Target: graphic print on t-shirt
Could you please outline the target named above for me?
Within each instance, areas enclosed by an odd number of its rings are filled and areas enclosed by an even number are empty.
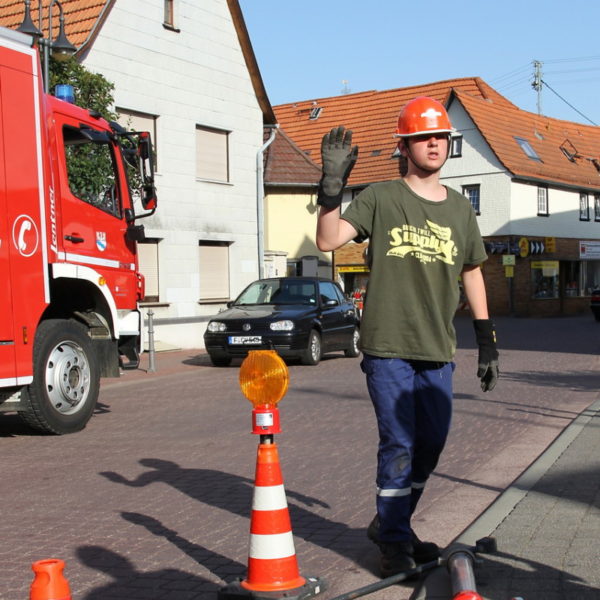
[[[441,226],[427,219],[426,226],[422,227],[406,224],[394,228],[389,231],[391,247],[385,255],[403,258],[412,255],[424,264],[430,263],[439,260],[450,265],[454,265],[454,258],[458,252],[455,243],[452,239],[452,231],[450,227]]]

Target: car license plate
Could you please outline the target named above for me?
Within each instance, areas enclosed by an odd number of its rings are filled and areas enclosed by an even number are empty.
[[[262,336],[229,336],[229,345],[254,345],[262,343]]]

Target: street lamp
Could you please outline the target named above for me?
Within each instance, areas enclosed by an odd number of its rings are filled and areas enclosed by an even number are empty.
[[[25,6],[25,13],[23,21],[17,30],[21,32],[32,36],[44,50],[43,54],[44,84],[44,88],[47,93],[49,82],[49,55],[51,50],[53,58],[58,61],[67,61],[77,50],[75,46],[69,42],[64,30],[64,17],[63,8],[59,0],[51,0],[48,9],[48,38],[43,38],[43,25],[42,0],[38,0],[38,17],[39,27],[36,27],[32,20],[30,8],[31,0],[24,0]],[[52,40],[53,25],[52,24],[52,16],[54,4],[58,5],[59,11],[59,31],[56,38]]]

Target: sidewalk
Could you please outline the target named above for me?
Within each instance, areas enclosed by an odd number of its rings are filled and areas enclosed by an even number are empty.
[[[600,398],[580,415],[518,480],[508,488],[455,542],[471,545],[483,537],[492,536],[497,540],[498,553],[482,556],[483,562],[475,567],[476,591],[487,600],[510,600],[517,597],[527,600],[597,600],[600,596]],[[452,596],[450,578],[444,566],[430,573],[411,598],[415,600],[450,600]]]

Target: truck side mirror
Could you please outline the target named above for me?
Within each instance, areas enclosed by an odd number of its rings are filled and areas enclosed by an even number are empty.
[[[141,199],[144,210],[155,210],[157,205],[157,198],[154,183],[154,177],[153,162],[151,138],[149,132],[141,132],[139,135],[137,152],[139,160],[139,167],[142,180],[142,195]]]

